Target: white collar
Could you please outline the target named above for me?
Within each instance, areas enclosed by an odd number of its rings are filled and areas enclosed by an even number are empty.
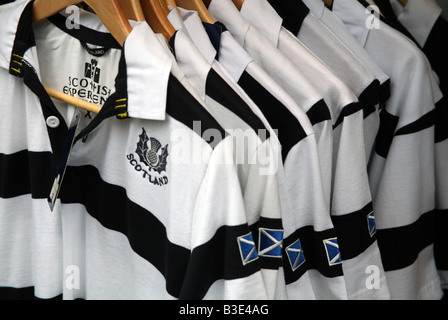
[[[234,39],[229,31],[223,31],[221,38],[221,44],[218,61],[220,62],[234,80],[238,81],[243,73],[246,69],[249,64],[254,61],[254,60],[240,44]]]
[[[173,13],[170,12],[169,18],[175,28],[183,27],[185,32],[189,35],[209,64],[212,66],[216,56],[216,52],[210,40],[196,11],[191,11],[178,7],[180,13],[184,21],[178,18],[179,15],[176,9]],[[232,79],[239,79],[249,63],[253,61],[253,60],[245,50],[232,36],[229,31],[224,31],[221,36],[220,49],[218,56],[219,63],[224,66],[227,72],[231,75]]]
[[[409,0],[404,8],[399,1],[394,0],[390,0],[394,11],[399,21],[404,25],[421,47],[425,45],[427,39],[434,25],[442,11],[438,4],[433,0]]]
[[[145,21],[135,24],[132,31],[126,40],[124,46],[127,70],[128,106],[128,112],[130,117],[139,118],[150,120],[165,120],[166,116],[166,110],[168,81],[173,61],[166,53],[164,49],[159,42],[155,34]]]
[[[176,30],[182,28],[195,44],[203,56],[208,62],[210,64],[212,64],[216,57],[217,53],[206,32],[203,25],[201,20],[197,12],[195,11],[184,9],[179,6],[177,11],[173,8],[169,7],[170,11],[168,18]]]
[[[239,43],[243,43],[249,30],[251,26],[249,22],[243,17],[231,0],[212,0],[208,8],[208,10],[212,16],[215,20],[223,22],[229,30],[233,30],[232,34],[236,39]]]
[[[184,29],[178,29],[174,38],[174,50],[177,63],[193,87],[204,101],[206,97],[206,82],[208,74],[211,69],[211,64],[204,58],[199,50],[192,40],[185,31]]]
[[[368,37],[371,30],[376,30],[366,26],[370,22],[369,18],[371,15],[370,9],[366,8],[356,0],[333,0],[332,10],[344,23],[353,35],[361,45],[363,48],[365,45]],[[378,18],[378,22],[381,23],[379,20]]]
[[[0,6],[0,67],[8,70],[10,66],[12,52],[15,41],[17,30],[18,25],[21,17],[25,8],[30,0],[18,0],[18,1]]]
[[[123,49],[125,54],[128,95],[128,113],[130,117],[151,120],[164,120],[166,116],[166,107],[167,85],[171,69],[172,61],[161,46],[154,33],[146,22],[136,22],[130,34],[126,40]],[[10,69],[12,50],[19,46],[25,46],[24,59],[38,71],[39,67],[33,33],[29,28],[29,23],[31,19],[31,15],[29,11],[25,14],[25,9],[29,10],[28,4],[32,5],[31,0],[20,0],[0,8],[0,67]],[[84,21],[91,27],[104,31],[104,27],[97,16],[81,9],[80,20],[80,25],[85,28]],[[18,38],[20,33],[20,38],[26,37],[29,43],[24,43]]]
[[[279,34],[282,27],[283,20],[269,3],[268,1],[264,0],[245,0],[241,9],[241,14],[256,28],[272,43],[277,46],[278,42]]]

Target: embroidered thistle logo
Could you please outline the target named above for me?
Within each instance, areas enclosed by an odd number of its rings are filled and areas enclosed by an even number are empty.
[[[142,128],[143,132],[139,137],[140,139],[137,145],[136,153],[139,157],[141,162],[145,163],[149,168],[159,173],[159,174],[166,170],[167,161],[168,153],[168,145],[162,148],[161,143],[157,139],[153,138],[149,138],[144,128]],[[150,148],[147,146],[150,140]]]
[[[137,154],[139,162],[134,156],[134,154],[129,154],[127,157],[131,165],[134,167],[135,171],[142,173],[142,177],[147,180],[152,184],[162,186],[168,184],[168,177],[163,174],[167,169],[167,160],[169,155],[168,150],[168,143],[164,148],[158,140],[152,137],[149,137],[144,128],[142,128],[142,132],[139,138],[135,152]],[[145,166],[141,166],[142,162]],[[149,171],[144,167],[148,167]]]

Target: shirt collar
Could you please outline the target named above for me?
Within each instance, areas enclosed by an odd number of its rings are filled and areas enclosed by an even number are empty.
[[[203,56],[192,40],[185,31],[184,29],[178,29],[175,34],[174,41],[171,42],[174,47],[174,51],[176,56],[176,61],[179,66],[193,87],[202,99],[205,100],[206,96],[206,84],[207,76],[211,69],[211,65]]]
[[[150,120],[165,120],[166,116],[166,105],[168,81],[173,61],[166,53],[154,33],[146,22],[140,22],[134,25],[132,32],[126,40],[124,48],[126,61],[127,75],[128,101],[129,99],[128,110],[129,116],[139,118]]]
[[[9,70],[11,66],[11,59],[15,53],[13,51],[14,46],[19,34],[26,31],[19,27],[23,23],[20,23],[22,16],[26,15],[25,8],[26,10],[28,3],[32,0],[19,1],[21,0],[12,3],[0,6],[0,67]],[[34,45],[34,39],[29,39],[31,43],[21,43],[22,46],[30,46]],[[32,14],[28,6],[28,15]],[[17,40],[23,42],[22,38]],[[31,19],[30,15],[27,19]],[[25,16],[23,20],[25,20]]]
[[[257,29],[271,41],[277,47],[280,31],[282,27],[282,19],[273,8],[268,1],[264,0],[245,0],[241,9],[241,14]]]
[[[361,45],[363,48],[367,40],[369,34],[372,29],[367,27],[367,23],[370,23],[369,17],[371,17],[371,12],[369,8],[364,8],[358,1],[354,0],[333,0],[332,11],[343,21],[346,26]],[[378,18],[378,23],[382,23],[379,20]]]
[[[166,116],[166,107],[167,85],[171,69],[172,61],[166,54],[149,26],[146,22],[135,22],[130,34],[126,40],[123,50],[125,55],[126,66],[127,96],[127,105],[129,117],[153,120],[164,120]],[[11,74],[20,76],[20,71],[16,72],[14,66],[17,62],[22,63],[24,61],[18,61],[13,57],[19,57],[34,67],[39,75],[39,69],[31,20],[32,16],[32,0],[20,1],[0,7],[0,67],[9,69]],[[104,31],[104,27],[97,16],[81,9],[80,26],[85,27],[84,20],[93,32],[100,30]]]
[[[391,0],[391,4],[396,15],[399,21],[404,25],[421,47],[425,45],[427,39],[435,23],[440,15],[442,10],[434,0],[408,0],[408,1],[405,7],[395,0]]]
[[[229,30],[233,30],[232,34],[236,39],[239,43],[243,43],[249,30],[251,26],[249,22],[243,17],[231,0],[212,0],[208,8],[208,10],[214,19],[223,22]]]
[[[170,13],[168,18],[176,20],[174,23],[176,29],[182,28],[185,32],[191,39],[197,47],[203,56],[208,62],[210,65],[215,59],[217,53],[206,32],[202,23],[201,19],[196,11],[189,10],[178,7],[179,11],[170,8]],[[179,12],[182,19],[176,17],[180,17],[179,16]]]
[[[233,79],[239,79],[249,63],[254,60],[249,55],[232,36],[229,31],[224,31],[221,36],[220,49],[217,60],[220,62]],[[216,51],[210,41],[207,34],[204,30],[203,23],[196,12],[188,10],[178,7],[180,13],[184,21],[173,17],[173,25],[179,26],[181,23],[184,27],[184,30],[190,37],[210,65],[212,65],[216,55]],[[176,12],[170,13],[170,17],[178,16],[177,10],[172,10]]]
[[[234,39],[229,31],[223,31],[221,38],[221,44],[220,53],[218,59],[220,63],[227,71],[234,80],[238,81],[243,73],[246,69],[249,64],[254,61],[254,60],[238,42]]]

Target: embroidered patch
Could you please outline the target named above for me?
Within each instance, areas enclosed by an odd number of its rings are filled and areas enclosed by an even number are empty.
[[[326,252],[329,265],[332,266],[337,265],[342,263],[341,255],[339,249],[337,238],[332,238],[324,240],[323,241]]]
[[[137,147],[135,151],[137,157],[132,153],[127,156],[130,164],[134,167],[135,171],[142,173],[142,177],[155,185],[162,186],[168,184],[168,178],[166,174],[169,153],[168,152],[168,143],[165,147],[156,139],[148,136],[145,129],[142,127],[142,133],[139,137],[139,141],[137,143]]]
[[[376,231],[376,225],[374,212],[373,211],[367,215],[367,221],[369,233],[372,238],[375,235]]]
[[[291,266],[292,271],[294,271],[298,269],[306,260],[303,251],[300,239],[299,239],[293,243],[285,249],[289,261]]]
[[[258,252],[260,256],[280,258],[282,257],[282,248],[283,234],[283,230],[270,229],[264,228],[259,228],[259,247]]]
[[[237,238],[238,243],[241,257],[243,265],[246,265],[258,259],[258,255],[252,233],[248,233],[247,235],[241,236]]]

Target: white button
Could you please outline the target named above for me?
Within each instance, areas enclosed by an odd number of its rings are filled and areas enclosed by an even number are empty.
[[[53,128],[57,128],[60,124],[60,120],[55,116],[51,116],[47,118],[46,123],[48,127]]]

